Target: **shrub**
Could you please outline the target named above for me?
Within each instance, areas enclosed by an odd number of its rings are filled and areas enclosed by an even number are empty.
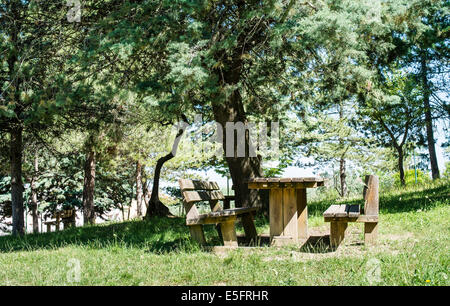
[[[415,176],[415,169],[405,170],[405,182],[406,186],[414,185],[416,183]],[[417,170],[417,184],[423,184],[429,182],[430,180],[429,176],[427,175],[422,171],[418,169]],[[399,172],[398,172],[393,175],[394,181],[394,185],[396,186],[400,186],[400,176]]]
[[[449,178],[450,180],[450,162],[446,162],[445,166],[446,166],[445,170],[442,176],[444,178]]]

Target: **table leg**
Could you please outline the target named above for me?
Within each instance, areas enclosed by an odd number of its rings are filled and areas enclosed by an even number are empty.
[[[298,235],[297,214],[297,206],[296,189],[286,188],[283,191],[283,205],[282,209],[283,219],[283,225],[284,227],[283,232],[283,236],[291,238],[293,240],[290,242],[297,242],[299,234]]]
[[[308,226],[307,199],[307,190],[305,189],[296,189],[297,194],[296,198],[297,202],[297,216],[298,234],[298,238],[304,240],[308,239]]]
[[[283,234],[283,225],[282,206],[283,196],[282,189],[271,189],[269,196],[269,207],[270,229],[270,235],[271,241],[274,236],[279,236]]]

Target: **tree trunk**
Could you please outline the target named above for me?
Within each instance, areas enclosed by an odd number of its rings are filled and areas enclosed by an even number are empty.
[[[400,147],[398,149],[397,147],[398,155],[398,165],[400,178],[400,182],[402,186],[405,186],[405,176],[403,162],[404,158],[403,149],[404,148]]]
[[[342,197],[346,197],[347,195],[346,173],[346,166],[345,153],[341,156],[340,161],[340,196]],[[340,101],[339,104],[339,119],[342,121],[344,118],[344,106],[342,101]],[[342,139],[340,134],[339,138],[340,148],[344,148],[344,139]]]
[[[84,175],[83,198],[84,224],[85,225],[90,224],[94,224],[95,222],[94,194],[95,188],[96,161],[96,156],[92,146],[90,147],[87,153],[86,158],[84,169]]]
[[[162,203],[159,198],[159,185],[161,170],[165,162],[166,162],[174,157],[171,153],[163,157],[158,160],[155,169],[151,197],[149,201],[147,210],[146,215],[146,219],[147,219],[153,216],[166,216],[171,215],[169,208]]]
[[[136,167],[136,193],[137,211],[137,215],[138,217],[142,217],[142,203],[143,195],[142,176],[142,165],[139,160],[138,162],[137,160]]]
[[[247,179],[258,177],[263,177],[261,165],[261,156],[251,157],[249,153],[252,146],[251,140],[247,130],[244,139],[237,139],[237,132],[234,136],[234,146],[232,149],[234,156],[226,156],[225,159],[228,165],[235,195],[235,207],[248,207],[261,206],[266,213],[268,210],[268,194],[267,190],[258,190],[248,189]],[[222,141],[225,155],[227,151],[226,126],[228,122],[232,123],[241,122],[245,124],[248,123],[239,90],[235,90],[230,96],[224,104],[213,104],[213,109],[215,120],[222,125],[223,131]],[[245,140],[245,157],[237,157],[237,152],[238,144]]]
[[[341,197],[345,197],[347,196],[347,192],[346,175],[346,160],[343,158],[341,158],[340,161],[340,192]]]
[[[422,53],[421,58],[421,71],[422,83],[424,90],[424,104],[425,122],[426,128],[427,142],[430,159],[432,174],[432,179],[438,179],[440,176],[437,160],[436,152],[435,147],[435,142],[433,128],[432,116],[431,112],[430,99],[431,92],[427,72],[427,63],[426,58],[424,53]]]
[[[146,182],[142,184],[143,186],[143,201],[146,208],[148,210],[149,200],[151,196],[150,190],[147,188],[149,187],[146,179]]]
[[[175,157],[182,134],[183,135],[185,127],[181,126],[179,129],[174,141],[171,152],[158,160],[156,165],[154,174],[152,191],[151,196],[149,201],[145,218],[148,219],[154,216],[173,216],[170,212],[169,208],[162,203],[159,198],[159,185],[161,170],[164,164],[168,161]],[[182,115],[184,122],[187,122],[186,116]]]
[[[219,61],[224,61],[226,69],[217,71],[217,78],[223,90],[222,92],[227,92],[226,87],[235,87],[234,91],[225,97],[221,97],[212,103],[212,107],[214,115],[215,121],[221,124],[223,129],[223,137],[222,141],[224,150],[226,155],[227,150],[226,139],[226,124],[240,122],[244,124],[248,123],[241,94],[238,88],[242,78],[244,65],[242,55],[247,52],[250,53],[257,42],[264,40],[266,30],[265,26],[258,26],[254,28],[248,28],[253,32],[253,45],[248,43],[248,33],[241,33],[237,38],[237,44],[225,61],[222,52],[215,54],[215,58]],[[269,195],[268,190],[262,190],[248,189],[247,180],[251,178],[262,177],[263,173],[261,166],[261,156],[254,157],[250,152],[253,147],[248,134],[248,130],[245,133],[245,139],[237,139],[237,135],[235,134],[234,148],[231,148],[235,156],[226,156],[225,158],[228,165],[235,193],[235,203],[236,207],[245,207],[260,206],[265,214],[268,214],[268,209]],[[236,6],[237,14],[244,13],[246,5],[245,1],[237,1]],[[238,143],[245,143],[245,154],[243,157],[236,155],[237,151]]]
[[[33,233],[38,233],[39,231],[39,223],[38,204],[36,187],[36,183],[38,178],[38,158],[39,157],[35,156],[34,163],[34,169],[32,179],[30,186],[31,190],[31,209],[32,215],[33,229]]]
[[[25,232],[24,223],[24,213],[23,192],[24,190],[22,178],[22,166],[23,134],[22,136],[23,131],[22,127],[15,127],[10,131],[11,138],[10,145],[11,179],[11,189],[12,211],[12,235],[17,236],[23,236]]]

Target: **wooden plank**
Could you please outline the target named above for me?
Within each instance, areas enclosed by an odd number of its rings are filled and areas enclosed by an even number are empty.
[[[308,239],[308,220],[307,199],[307,193],[306,189],[296,189],[297,207],[297,216],[298,238],[301,239]]]
[[[211,212],[217,212],[222,210],[222,208],[218,200],[211,200],[213,201],[209,201],[210,206],[211,210]],[[221,227],[220,223],[218,224],[216,224],[216,229],[218,233],[220,239],[222,240],[222,236]]]
[[[364,214],[367,215],[378,215],[379,211],[379,197],[378,193],[379,183],[378,177],[374,175],[367,175],[365,178],[365,186],[363,192],[363,197],[365,202],[364,207]]]
[[[264,183],[254,182],[250,182],[252,183],[248,183],[248,189],[275,189],[280,187],[280,183],[270,183],[266,182]]]
[[[249,182],[263,183],[268,181],[267,180],[266,178],[265,178],[252,178],[254,179],[250,179]]]
[[[358,205],[347,205],[348,217],[351,218],[356,218],[360,216],[360,206]]]
[[[340,205],[331,205],[323,214],[323,216],[327,218],[331,218],[335,216],[335,214],[339,209]]]
[[[293,184],[293,188],[299,189],[312,188],[316,188],[324,185],[320,182],[304,182],[300,183],[296,182],[298,183],[291,183]]]
[[[324,186],[324,182],[297,182],[293,183],[293,182],[288,183],[276,182],[269,182],[261,183],[255,182],[251,182],[249,183],[248,184],[248,188],[251,189],[269,189],[286,188],[303,189],[310,188],[314,188]]]
[[[298,239],[298,231],[297,218],[298,220],[297,211],[297,206],[296,189],[283,189],[283,203],[282,207],[283,211],[282,213],[283,217],[283,235],[290,237],[295,241]]]
[[[214,214],[219,215],[228,215],[232,214],[233,215],[238,215],[253,212],[257,211],[259,209],[256,207],[244,207],[240,208],[236,208],[219,211],[214,213]]]
[[[186,221],[187,225],[198,224],[214,224],[228,221],[231,219],[236,218],[236,216],[253,212],[257,210],[257,208],[236,208],[234,209],[224,210],[200,215],[196,217],[191,218],[187,218]]]
[[[323,182],[324,180],[323,178],[319,177],[305,177],[304,176],[303,181],[308,182]]]
[[[324,186],[325,180],[319,177],[307,177],[303,178],[253,178],[248,180],[248,189],[263,189],[286,188],[293,188],[297,189],[310,188],[314,188]]]
[[[347,226],[348,222],[340,222],[332,221],[330,225],[330,244],[333,248],[337,248],[345,237],[345,233]]]
[[[199,218],[191,219],[186,219],[186,225],[190,226],[191,225],[210,224],[216,224],[220,223],[227,222],[231,219],[235,219],[237,217],[232,215],[230,216],[219,216],[217,217],[213,216],[211,217],[206,214],[204,215],[200,215]]]
[[[291,178],[291,181],[294,183],[301,183],[305,181],[304,178],[300,177],[296,178]]]
[[[348,217],[347,205],[339,205],[339,207],[335,213],[335,215],[334,216],[339,218],[342,217]]]
[[[378,223],[365,223],[364,226],[364,234],[365,244],[368,245],[372,245],[376,244],[376,242],[378,234]]]
[[[220,204],[218,200],[213,200],[209,201],[209,202],[211,210],[211,212],[215,212],[220,211],[222,210],[222,206]]]
[[[199,214],[196,206],[195,203],[187,203],[187,202],[183,200],[183,204],[185,211],[187,220],[192,219],[198,218]]]
[[[292,178],[254,178],[248,179],[247,183],[256,182],[260,183],[269,182],[324,182],[325,180],[324,178],[318,177],[294,177]]]
[[[334,217],[325,217],[324,215],[324,221],[327,222],[337,221],[352,222],[366,223],[373,222],[378,222],[379,217],[377,216],[360,215],[359,217],[340,217],[342,218]]]
[[[211,182],[198,180],[180,179],[179,182],[180,188],[182,191],[191,190],[220,190],[220,188],[216,182]]]
[[[281,179],[279,178],[266,178],[267,182],[270,183],[279,183]]]
[[[270,234],[271,240],[275,236],[279,236],[283,234],[283,228],[282,207],[283,195],[282,190],[278,189],[271,189],[269,197],[269,207],[270,229]]]
[[[224,200],[225,198],[221,191],[185,191],[182,193],[184,198],[187,203],[204,201],[217,200]]]
[[[377,239],[378,233],[378,218],[375,222],[370,222],[370,217],[378,216],[379,212],[379,180],[377,176],[373,175],[369,175],[365,177],[365,186],[363,192],[364,202],[365,200],[364,208],[365,218],[366,216],[364,227],[364,237],[366,245],[371,245],[375,244]]]
[[[193,226],[189,226],[190,233],[193,240],[197,242],[201,245],[205,245],[206,243],[202,225],[191,225]]]
[[[277,181],[284,183],[288,183],[292,182],[292,178],[281,178]]]
[[[235,228],[235,219],[227,222],[221,223],[221,229],[224,246],[231,247],[235,246],[236,247],[238,246],[236,233]]]

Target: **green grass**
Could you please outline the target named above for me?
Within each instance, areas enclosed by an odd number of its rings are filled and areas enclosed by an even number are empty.
[[[149,222],[135,221],[69,229],[61,232],[28,235],[23,238],[0,237],[0,285],[371,285],[450,285],[449,257],[450,217],[450,185],[448,181],[420,187],[394,191],[380,195],[380,228],[378,244],[372,247],[363,246],[362,224],[350,223],[344,243],[335,251],[331,251],[323,244],[277,248],[264,247],[254,248],[244,248],[220,254],[201,248],[191,241],[183,219],[154,219]],[[323,222],[322,213],[334,201],[328,200],[308,204],[310,229],[317,235],[326,235],[330,225]],[[205,232],[210,245],[220,244],[213,226],[208,226]],[[268,221],[261,217],[256,220],[259,233],[269,231]],[[72,281],[74,262],[80,263],[80,282]],[[375,277],[368,274],[375,266],[381,274]],[[346,201],[362,204],[360,197]]]

